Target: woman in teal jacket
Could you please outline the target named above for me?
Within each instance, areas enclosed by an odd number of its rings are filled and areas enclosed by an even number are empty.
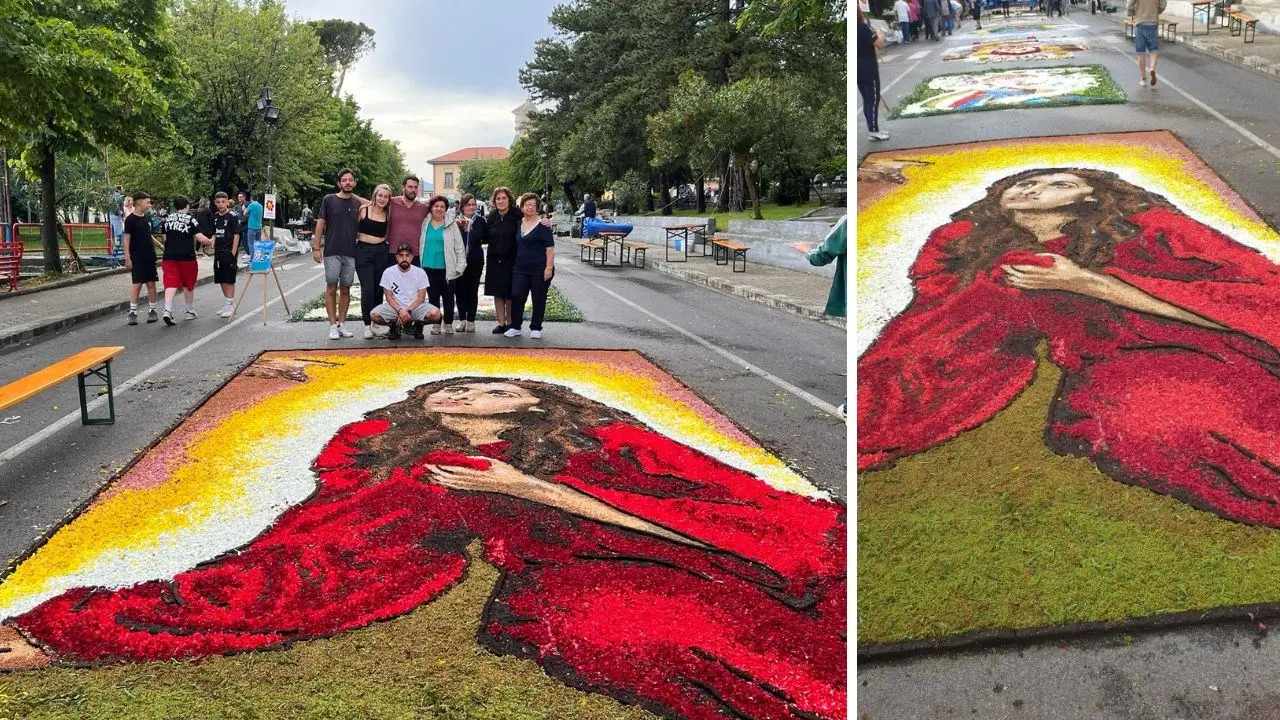
[[[846,259],[847,215],[841,218],[829,232],[822,244],[815,248],[807,243],[794,243],[792,247],[806,254],[808,261],[815,266],[824,266],[836,261],[836,269],[825,310],[825,314],[836,317],[847,317],[846,284]]]

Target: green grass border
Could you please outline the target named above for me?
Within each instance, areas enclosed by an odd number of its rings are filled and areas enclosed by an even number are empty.
[[[945,73],[927,78],[921,82],[895,105],[889,119],[908,119],[975,112],[1109,104],[1122,104],[1128,101],[1127,95],[1114,80],[1104,65],[1095,63],[1086,65],[1066,65],[1038,66],[1033,68],[1003,67],[967,72]],[[959,110],[932,110],[908,116],[901,115],[903,110],[913,104],[943,94],[929,87],[929,83],[938,78],[956,76],[973,76],[1021,71],[1027,69],[1047,70],[1060,69],[1082,69],[1094,74],[1099,81],[1098,85],[1082,93],[1088,99],[1084,102],[1072,99],[1052,99],[1030,105],[991,105]]]

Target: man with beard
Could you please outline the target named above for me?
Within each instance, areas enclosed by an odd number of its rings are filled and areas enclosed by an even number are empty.
[[[354,337],[343,325],[350,303],[350,290],[355,278],[355,257],[357,238],[357,215],[362,201],[352,193],[356,184],[355,172],[345,168],[338,173],[339,192],[328,194],[323,198],[315,232],[316,245],[313,251],[313,258],[316,263],[323,263],[326,286],[326,309],[330,325],[329,340]]]
[[[439,323],[442,316],[441,311],[426,301],[429,278],[421,267],[413,262],[414,255],[413,248],[407,243],[401,243],[396,250],[396,265],[385,269],[380,284],[383,289],[385,300],[371,311],[372,322],[379,325],[391,325],[390,339],[399,339],[401,326],[412,322],[412,331],[415,338],[422,340],[424,323],[428,322]]]
[[[402,195],[392,197],[389,208],[389,223],[387,241],[388,248],[393,254],[402,244],[408,244],[412,252],[412,265],[420,266],[419,248],[423,223],[429,212],[428,207],[423,203],[417,201],[420,182],[419,178],[411,174],[402,181]],[[388,260],[395,261],[393,256]]]

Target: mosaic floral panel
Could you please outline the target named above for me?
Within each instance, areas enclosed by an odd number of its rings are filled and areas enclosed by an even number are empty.
[[[1033,36],[1025,39],[1009,41],[980,42],[946,51],[941,58],[945,61],[966,61],[977,64],[1035,60],[1056,60],[1073,58],[1075,53],[1089,49],[1083,41],[1063,40],[1039,40]]]
[[[1102,65],[1085,65],[1042,68],[999,69],[976,72],[939,75],[923,81],[893,109],[892,117],[918,117],[976,111],[1096,104],[1123,103],[1127,98]]]

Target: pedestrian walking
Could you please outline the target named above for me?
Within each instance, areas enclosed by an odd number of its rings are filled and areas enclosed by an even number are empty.
[[[513,198],[508,187],[499,187],[494,190],[491,200],[494,207],[486,218],[486,240],[488,247],[484,285],[486,294],[494,298],[497,322],[492,334],[503,334],[510,328],[512,320],[512,276],[516,253],[516,238],[519,233],[520,213],[513,208]]]
[[[246,266],[251,263],[258,240],[262,239],[264,208],[253,191],[248,191],[246,195],[248,202],[245,210],[247,217],[244,223],[246,229],[242,239],[241,245],[246,256]]]
[[[350,305],[350,288],[355,278],[355,257],[357,238],[357,217],[362,202],[352,194],[356,183],[354,172],[344,168],[337,176],[339,193],[328,193],[322,200],[315,235],[317,244],[313,252],[313,261],[323,263],[326,283],[326,311],[330,326],[328,337],[332,340],[354,337],[343,325]]]
[[[436,194],[427,203],[430,213],[421,228],[421,254],[422,266],[430,280],[429,297],[431,304],[441,309],[443,316],[443,329],[446,334],[453,334],[453,314],[455,303],[456,280],[465,272],[466,260],[466,251],[457,222],[445,219],[449,204],[445,197]],[[431,335],[439,335],[442,330],[441,322],[437,321],[432,324]]]
[[[974,0],[972,7],[972,16],[976,24],[976,29],[981,30],[982,28],[981,22],[982,4],[984,0]]]
[[[911,41],[915,42],[919,40],[921,27],[920,14],[920,0],[908,0],[909,16],[911,23]]]
[[[878,123],[878,112],[880,100],[880,83],[876,50],[884,46],[884,39],[879,30],[871,26],[861,9],[857,10],[857,84],[862,103],[863,112],[871,139],[878,141],[890,139],[888,133],[880,131]]]
[[[146,286],[149,305],[147,323],[158,322],[156,283],[159,279],[156,269],[156,245],[151,222],[147,214],[151,207],[151,198],[147,193],[139,191],[133,194],[133,210],[123,223],[123,246],[125,266],[131,273],[131,286],[128,317],[128,325],[137,325],[138,302],[142,287]]]
[[[1009,0],[1001,0],[1001,6],[1003,11],[1004,17],[1008,18],[1010,15],[1009,10],[1010,4]]]
[[[954,30],[960,28],[962,18],[964,13],[962,3],[958,0],[949,0],[951,11],[950,21],[951,25],[947,35],[951,35]]]
[[[1129,0],[1126,10],[1127,15],[1135,21],[1135,49],[1139,73],[1139,85],[1144,88],[1149,81],[1153,88],[1157,83],[1156,65],[1158,57],[1158,27],[1159,15],[1166,10],[1166,0]]]
[[[922,0],[921,9],[922,21],[926,35],[926,39],[937,41],[941,39],[938,34],[942,11],[941,0]]]
[[[910,7],[906,0],[896,0],[893,7],[897,18],[901,38],[901,42],[905,44],[910,42],[911,32]]]
[[[477,201],[473,194],[464,194],[459,204],[460,214],[457,220],[463,239],[466,252],[466,268],[456,282],[457,332],[474,333],[480,285],[484,266],[484,249],[483,244],[487,227],[486,219],[477,213]]]
[[[541,338],[548,288],[554,273],[554,233],[548,225],[540,221],[537,211],[537,195],[528,192],[519,199],[522,214],[517,239],[517,254],[512,276],[513,323],[504,335],[509,338],[519,337],[521,333],[524,305],[532,293],[532,312],[529,336],[534,339]]]
[[[211,244],[211,240],[203,234],[197,218],[188,212],[189,200],[180,195],[174,198],[175,211],[166,217],[162,225],[164,234],[162,262],[164,292],[163,320],[167,326],[176,325],[173,315],[173,301],[179,289],[183,290],[185,305],[185,320],[193,320],[197,318],[194,306],[194,290],[198,274],[198,266],[196,258],[196,243]]]
[[[388,234],[391,193],[389,186],[380,183],[375,189],[371,203],[361,207],[357,228],[357,241],[355,255],[355,270],[361,286],[361,311],[364,327],[363,338],[370,339],[374,338],[371,315],[373,308],[383,301],[383,291],[381,285],[384,271],[388,268],[393,257],[386,247]]]
[[[237,233],[240,239],[239,246],[243,246],[247,240],[248,234],[248,200],[246,191],[239,191],[237,194],[237,200],[233,211],[237,217],[238,221]]]
[[[109,197],[110,207],[108,219],[111,232],[112,248],[112,254],[121,246],[125,213],[124,206],[125,198],[122,185],[116,185]]]
[[[214,212],[205,229],[205,234],[213,239],[214,262],[213,281],[218,284],[224,297],[224,305],[216,315],[223,318],[230,317],[233,311],[237,273],[237,253],[241,241],[239,216],[231,210],[229,196],[224,192],[218,191],[214,196]]]
[[[441,312],[426,300],[430,281],[423,268],[413,265],[414,247],[406,242],[398,246],[395,255],[396,263],[383,271],[379,284],[385,300],[371,309],[374,323],[390,326],[389,340],[400,339],[402,326],[412,323],[411,331],[415,339],[423,339],[423,327],[425,322],[440,322]]]

